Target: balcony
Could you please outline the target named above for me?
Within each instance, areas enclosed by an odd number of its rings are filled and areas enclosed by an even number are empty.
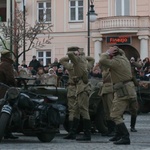
[[[112,17],[98,18],[97,22],[98,28],[101,34],[114,33],[119,33],[117,32],[121,33],[126,32],[130,33],[128,32],[136,33],[140,30],[149,30],[150,26],[150,16],[117,16],[113,17],[115,16]]]

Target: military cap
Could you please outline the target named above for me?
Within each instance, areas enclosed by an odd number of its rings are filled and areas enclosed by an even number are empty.
[[[68,48],[68,51],[78,51],[79,49],[79,47],[72,47]]]

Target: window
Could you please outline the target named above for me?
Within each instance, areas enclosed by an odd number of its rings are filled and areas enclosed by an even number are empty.
[[[129,0],[116,0],[115,3],[116,16],[126,16],[130,15],[130,4]]]
[[[38,2],[38,10],[37,8],[38,12],[38,21],[41,22],[50,22],[51,20],[51,2]]]
[[[70,21],[82,21],[83,19],[83,0],[72,0],[68,1],[71,3],[69,3],[70,13]]]
[[[7,4],[6,0],[0,0],[0,22],[6,22],[7,20]]]
[[[49,50],[45,51],[37,51],[37,58],[39,61],[43,61],[43,65],[46,66],[44,65],[48,65],[48,63],[51,63],[51,51]]]

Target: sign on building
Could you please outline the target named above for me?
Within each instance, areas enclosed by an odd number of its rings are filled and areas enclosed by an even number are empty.
[[[121,45],[126,44],[131,44],[131,37],[125,36],[118,36],[114,37],[107,37],[106,39],[108,44],[117,44]]]

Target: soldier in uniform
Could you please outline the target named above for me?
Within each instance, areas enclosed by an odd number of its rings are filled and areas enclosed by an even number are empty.
[[[67,85],[68,85],[67,88],[67,97],[68,103],[69,119],[69,132],[70,133],[71,129],[72,129],[74,114],[74,108],[76,101],[76,88],[75,84],[73,80],[73,78],[75,75],[73,65],[71,62],[69,64],[69,59],[68,57],[64,57],[59,60],[60,64],[61,64],[68,70],[69,76],[68,82]],[[69,134],[66,137],[63,138],[66,139],[72,139],[73,138],[73,139],[76,138],[71,136],[73,135]]]
[[[13,87],[17,85],[14,75],[13,64],[13,60],[11,59],[11,55],[10,51],[6,50],[2,50],[1,53],[0,71],[0,82],[5,84],[9,86],[13,86]],[[7,139],[16,139],[19,137],[14,136],[9,130],[5,132],[5,134],[4,138]],[[0,88],[0,98],[3,98],[7,90],[8,89],[2,86]]]
[[[110,139],[110,141],[114,141],[114,144],[130,144],[129,132],[123,121],[123,114],[129,104],[132,103],[132,107],[136,106],[136,95],[135,86],[132,79],[131,66],[129,61],[122,51],[116,46],[112,46],[105,52],[107,53],[102,53],[100,59],[100,64],[104,65],[105,67],[110,68],[111,78],[113,83],[114,97],[113,101],[113,105],[110,116],[114,121],[116,125],[116,131],[115,136]]]
[[[131,115],[131,119],[130,126],[131,127],[130,131],[133,132],[137,132],[137,130],[135,128],[136,121],[137,117],[138,105],[138,101],[137,103],[137,107],[132,107],[132,102],[129,106],[129,110]],[[142,68],[142,65],[137,62],[136,63],[134,58],[133,56],[130,60],[131,68],[131,70],[133,78],[134,83],[137,89],[138,85],[139,87],[136,77],[136,72],[135,67],[138,69]]]
[[[73,125],[72,129],[69,134],[73,137],[75,138],[76,136],[76,132],[80,118],[80,114],[83,119],[83,129],[84,133],[83,137],[76,138],[76,140],[80,140],[89,141],[91,140],[91,131],[90,133],[91,127],[91,123],[89,113],[89,95],[91,91],[91,86],[89,82],[88,81],[88,66],[93,66],[89,64],[90,63],[92,64],[93,61],[91,61],[87,62],[87,60],[83,51],[77,47],[74,52],[70,51],[67,53],[69,58],[73,64],[74,71],[75,75],[73,78],[74,81],[76,85],[76,92],[77,102],[75,106],[75,110],[74,114]],[[94,66],[94,63],[93,64]]]
[[[113,94],[114,96],[113,91],[113,86],[110,73],[109,70],[110,69],[102,66],[101,65],[102,75],[102,80],[103,82],[102,87],[100,91],[100,95],[101,95],[104,108],[105,117],[108,129],[108,132],[101,135],[106,136],[110,136],[114,135],[115,125],[114,121],[111,119],[110,114],[112,107],[112,102],[114,97]]]

